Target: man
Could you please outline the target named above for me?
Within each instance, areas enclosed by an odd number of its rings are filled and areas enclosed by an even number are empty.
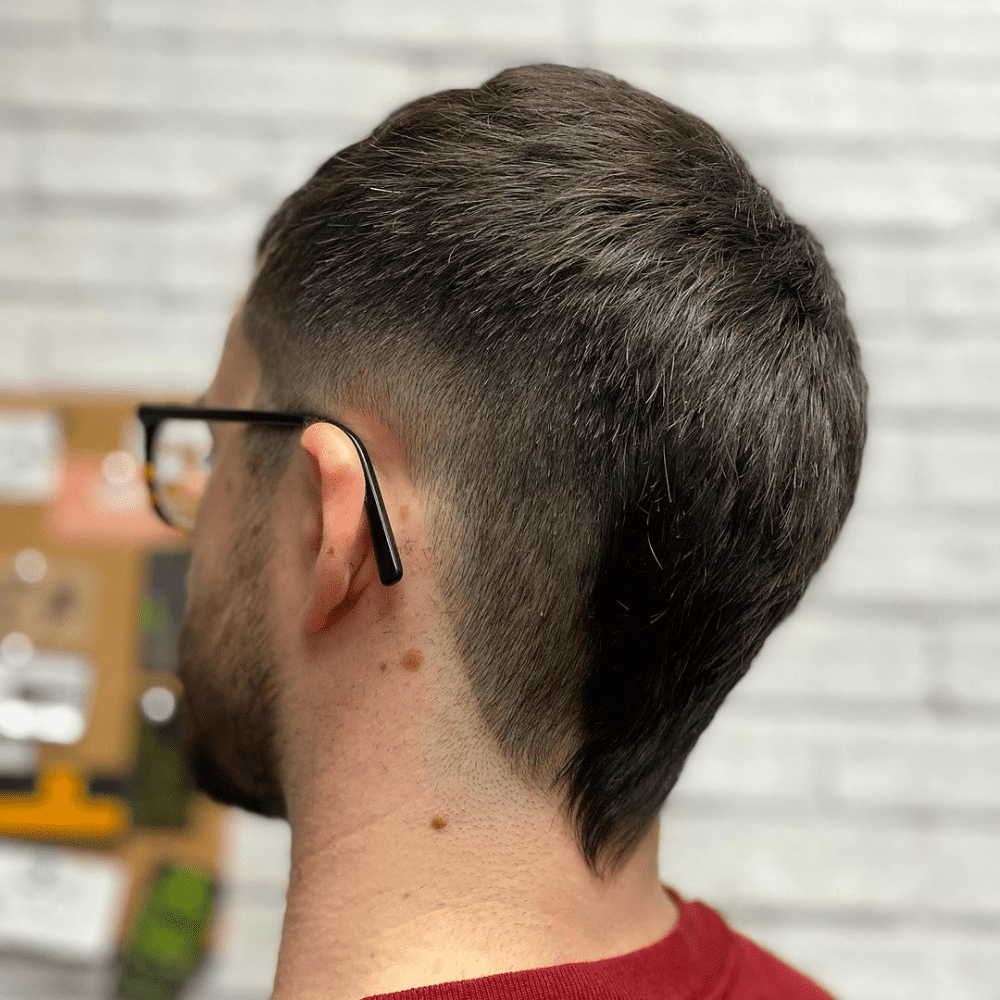
[[[600,73],[539,65],[505,72],[476,90],[439,93],[400,109],[366,139],[332,157],[270,220],[259,243],[258,270],[232,324],[204,407],[294,416],[210,413],[215,455],[197,510],[182,655],[189,756],[200,785],[221,800],[290,821],[293,860],[274,998],[358,998],[414,989],[410,997],[824,997],[822,990],[729,930],[714,912],[659,885],[657,815],[696,740],[775,626],[792,610],[831,546],[853,501],[864,435],[866,387],[841,293],[814,237],[787,217],[724,139],[695,117]],[[166,472],[153,485],[166,514],[173,502]]]

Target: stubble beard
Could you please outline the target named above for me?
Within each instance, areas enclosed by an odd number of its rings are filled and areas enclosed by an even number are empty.
[[[237,542],[231,560],[230,586],[226,592],[207,595],[196,604],[188,603],[179,638],[179,674],[184,686],[181,708],[182,752],[196,787],[220,804],[235,806],[268,817],[286,817],[286,805],[280,779],[280,763],[276,745],[277,672],[267,611],[270,606],[266,574],[270,554],[265,517],[261,501],[250,501],[244,523],[237,527]]]

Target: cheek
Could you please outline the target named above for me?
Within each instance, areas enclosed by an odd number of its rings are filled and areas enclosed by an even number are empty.
[[[222,468],[215,468],[210,477],[198,508],[192,539],[192,554],[188,579],[189,600],[202,593],[211,592],[217,589],[218,581],[225,579],[235,538],[234,533],[237,512],[234,506],[235,489],[231,478]]]

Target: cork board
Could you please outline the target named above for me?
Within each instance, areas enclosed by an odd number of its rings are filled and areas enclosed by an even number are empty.
[[[12,778],[0,792],[0,837],[65,844],[83,857],[116,859],[131,876],[120,925],[126,927],[155,871],[167,861],[197,866],[214,877],[218,869],[220,832],[226,811],[198,795],[189,800],[185,825],[170,827],[135,827],[125,798],[114,789],[127,785],[136,765],[139,697],[153,684],[179,693],[174,675],[144,667],[143,621],[148,618],[147,574],[151,553],[182,551],[185,538],[159,522],[148,504],[141,474],[142,448],[133,399],[0,395],[0,655],[9,679],[22,661],[37,672],[15,691],[8,680],[7,701],[0,703],[0,734],[11,747],[18,732],[27,733],[34,752],[34,775],[24,776],[24,789]],[[30,735],[31,718],[53,738],[37,740]],[[82,733],[75,733],[72,712],[78,704],[84,719]],[[58,706],[35,704],[39,697],[66,701]]]

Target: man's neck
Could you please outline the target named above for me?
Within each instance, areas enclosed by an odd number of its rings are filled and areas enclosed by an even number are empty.
[[[599,880],[586,865],[567,825],[539,803],[515,816],[505,809],[488,809],[478,817],[457,804],[430,810],[416,793],[405,804],[356,829],[325,836],[322,823],[293,824],[292,868],[273,1000],[349,1000],[421,986],[500,973],[617,956],[650,945],[668,933],[677,917],[673,904],[658,883],[656,858],[658,831],[655,823],[620,872]]]
[[[443,625],[424,633],[399,621],[434,622],[435,594],[429,583],[426,599],[368,588],[369,609],[362,601],[352,610],[352,621],[368,615],[378,628],[332,630],[313,644],[295,643],[295,635],[277,637],[289,649],[285,688],[277,703],[281,779],[292,833],[291,871],[273,1000],[349,1000],[421,986],[625,954],[656,942],[669,932],[677,916],[672,902],[659,884],[657,868],[658,824],[654,824],[618,871],[599,879],[586,863],[557,799],[514,774],[511,763],[497,753],[478,711],[467,673]],[[410,590],[421,577],[410,573]]]

